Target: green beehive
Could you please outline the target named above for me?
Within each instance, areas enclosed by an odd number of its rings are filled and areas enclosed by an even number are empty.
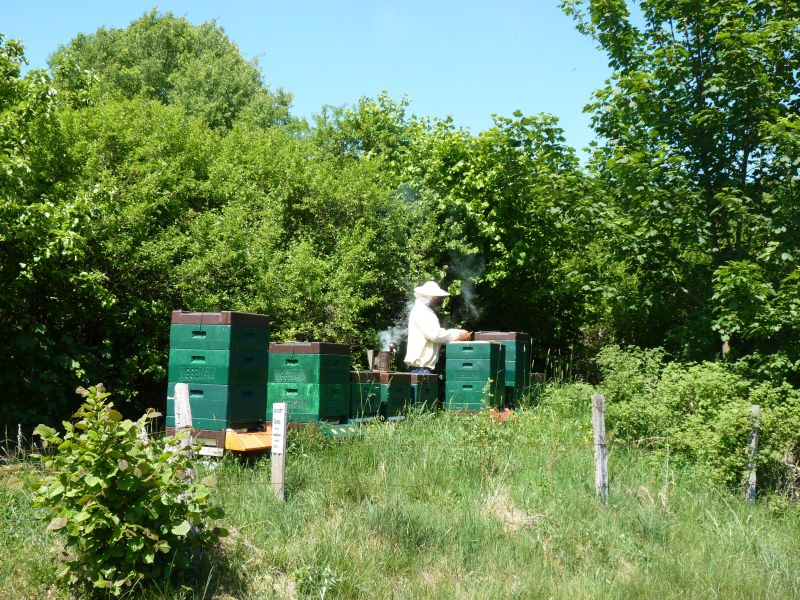
[[[503,344],[505,351],[505,370],[506,402],[510,405],[515,405],[519,398],[530,393],[531,381],[531,344],[529,335],[521,332],[508,332],[489,331],[475,333],[475,341],[495,341]]]
[[[215,350],[227,350],[251,352],[268,352],[269,346],[269,329],[265,328],[230,325],[182,324],[172,324],[170,328],[170,348],[174,349]]]
[[[275,402],[287,402],[289,422],[344,421],[350,414],[350,358],[348,345],[321,342],[270,343],[270,361],[271,371],[269,375],[267,420],[271,420],[272,407]]]
[[[340,354],[284,354],[272,352],[269,359],[269,383],[307,383],[330,384],[344,384],[348,382],[350,369],[350,356]]]
[[[505,363],[498,360],[482,359],[452,359],[448,358],[446,362],[447,381],[483,381],[494,378],[499,371],[504,370]]]
[[[498,343],[492,343],[485,341],[471,341],[467,342],[452,342],[446,345],[446,360],[467,360],[486,359],[495,362],[502,362],[506,359],[500,354],[505,351],[503,345]]]
[[[168,378],[170,382],[199,383],[224,385],[247,384],[266,385],[268,376],[268,352],[251,352],[222,350],[188,349],[170,349]]]
[[[504,386],[499,386],[486,382],[451,382],[447,381],[445,387],[445,402],[444,406],[446,410],[468,410],[472,411],[481,410],[490,406],[497,407],[503,406]]]
[[[230,386],[207,384],[189,384],[189,397],[193,428],[218,430],[256,425],[263,421],[267,397],[267,385],[234,385]],[[174,427],[174,399],[175,383],[168,383],[166,427]]]
[[[432,410],[435,410],[439,404],[439,380],[438,375],[432,374],[411,374],[411,384],[412,404],[416,407]]]
[[[275,403],[285,402],[287,404],[288,422],[342,421],[347,419],[350,411],[349,384],[269,383],[268,391],[267,419],[271,420],[272,408]]]
[[[529,393],[530,387],[530,371],[523,369],[512,363],[507,362],[505,374],[506,405],[512,406],[516,404],[518,398]]]
[[[267,402],[267,386],[269,319],[263,315],[227,311],[212,313],[173,311],[170,329],[170,346],[167,399],[167,427],[174,427],[174,391],[176,383],[188,383],[193,429],[219,430],[257,427],[263,423]]]
[[[475,342],[453,342],[447,345],[445,396],[445,408],[451,410],[478,410],[489,405],[501,408],[505,400],[505,354],[503,345],[492,341],[477,341]]]
[[[353,419],[373,417],[379,415],[381,404],[380,373],[373,371],[364,371],[362,372],[351,372],[350,387],[350,407],[349,418]]]
[[[385,417],[395,417],[401,415],[412,401],[411,373],[384,372],[380,372],[381,415]]]

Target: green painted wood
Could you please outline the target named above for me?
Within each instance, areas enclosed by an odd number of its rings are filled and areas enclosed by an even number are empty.
[[[507,361],[520,359],[523,360],[528,359],[531,355],[531,345],[529,341],[511,340],[501,340],[497,342],[503,345],[505,349],[505,360]]]
[[[424,383],[412,384],[411,388],[412,404],[415,406],[433,410],[437,409],[439,402],[439,389],[438,382],[426,382]]]
[[[358,418],[379,415],[381,404],[380,384],[376,381],[371,383],[350,383],[350,405],[349,418]]]
[[[348,355],[334,354],[283,354],[271,353],[269,357],[269,383],[305,383],[328,384],[347,384],[350,378],[351,360]]]
[[[505,361],[504,354],[504,347],[501,343],[495,342],[482,342],[452,342],[446,345],[446,359],[489,359],[501,362]]]
[[[445,410],[479,410],[488,406],[501,407],[505,400],[505,385],[486,386],[478,382],[455,382],[447,381],[445,387]]]
[[[350,393],[349,384],[268,383],[268,396],[267,419],[271,421],[272,405],[277,402],[286,402],[290,422],[313,422],[321,420],[337,419],[346,419],[350,409]]]
[[[172,324],[170,328],[170,348],[181,349],[224,350],[252,352],[268,352],[269,346],[270,333],[268,328],[231,325],[181,324]]]
[[[505,381],[507,385],[513,385],[522,387],[526,387],[530,385],[531,373],[530,369],[521,369],[512,363],[506,362],[505,375]]]
[[[489,379],[497,379],[499,371],[503,370],[504,364],[495,359],[447,359],[445,364],[446,372],[446,379],[453,381],[485,381]]]
[[[400,384],[390,383],[388,384],[380,384],[381,404],[381,414],[386,417],[398,416],[403,413],[407,406],[412,402],[411,384]]]
[[[224,431],[230,426],[227,420],[219,420],[200,418],[195,420],[193,417],[193,429],[201,429],[219,431]],[[174,412],[171,416],[167,416],[166,421],[166,427],[170,428],[175,427],[175,419]]]
[[[214,384],[223,385],[248,384],[255,384],[262,385],[267,383],[268,375],[268,354],[264,352],[250,352],[219,350],[187,349],[171,349],[169,356],[168,380],[174,382]]]
[[[267,399],[267,385],[235,385],[229,386],[209,384],[189,384],[189,399],[193,419],[225,420],[232,425],[239,423],[249,423],[263,421],[266,409]],[[174,396],[175,382],[169,382],[167,396],[167,416],[174,416]]]

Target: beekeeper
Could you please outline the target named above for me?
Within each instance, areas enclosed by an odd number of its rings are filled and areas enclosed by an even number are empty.
[[[414,288],[415,296],[415,303],[409,315],[407,351],[404,361],[411,373],[431,373],[436,366],[441,345],[453,341],[466,341],[470,339],[472,333],[461,329],[443,329],[434,310],[440,305],[445,297],[449,296],[448,292],[442,289],[433,281],[427,281],[421,286]]]

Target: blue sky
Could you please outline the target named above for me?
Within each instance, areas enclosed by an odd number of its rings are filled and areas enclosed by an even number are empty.
[[[452,116],[455,123],[477,133],[492,125],[491,114],[510,116],[517,108],[526,114],[550,113],[559,117],[569,144],[580,149],[593,139],[588,116],[581,112],[591,93],[610,75],[605,59],[593,41],[580,35],[558,7],[558,0],[428,1],[411,0],[258,2],[252,1],[163,1],[157,4],[134,0],[114,2],[104,1],[59,2],[30,0],[5,4],[0,29],[6,37],[22,39],[31,68],[44,67],[51,52],[80,32],[91,33],[99,27],[123,27],[153,7],[182,16],[197,24],[214,18],[248,58],[258,58],[266,82],[272,87],[281,87],[294,94],[293,113],[309,117],[324,105],[352,104],[362,96],[375,96],[385,89],[394,99],[407,94],[414,114],[436,117]]]

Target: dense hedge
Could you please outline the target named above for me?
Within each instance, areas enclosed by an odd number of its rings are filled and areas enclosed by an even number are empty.
[[[381,96],[341,108],[324,107],[311,124],[292,116],[287,92],[269,89],[255,63],[245,60],[220,28],[152,11],[123,29],[99,29],[56,50],[48,70],[21,75],[22,44],[0,38],[0,327],[5,332],[6,354],[0,365],[0,424],[55,422],[78,406],[70,391],[85,381],[113,381],[117,400],[140,409],[163,402],[169,313],[173,309],[262,311],[273,319],[273,339],[324,339],[350,343],[356,356],[378,343],[378,332],[400,321],[412,286],[433,277],[452,290],[447,323],[471,328],[530,331],[537,370],[568,367],[591,375],[593,354],[611,343],[664,346],[676,360],[717,360],[723,347],[757,381],[800,382],[800,296],[796,254],[800,235],[800,84],[795,76],[800,46],[796,2],[775,2],[757,9],[741,0],[698,12],[687,3],[642,1],[644,24],[639,29],[615,3],[564,3],[583,31],[596,37],[614,69],[613,83],[596,94],[590,107],[600,140],[585,167],[566,143],[555,116],[496,117],[494,126],[475,135],[455,127],[451,120],[410,116],[408,102]],[[675,23],[681,36],[663,37],[666,23]],[[788,402],[793,396],[786,390],[774,402]]]

